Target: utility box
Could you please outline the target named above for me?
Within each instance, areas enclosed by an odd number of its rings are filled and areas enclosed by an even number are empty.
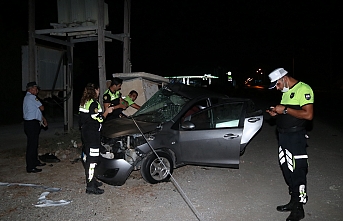
[[[141,106],[149,99],[165,84],[169,82],[166,78],[156,75],[143,72],[135,72],[133,73],[116,73],[112,74],[113,77],[117,77],[123,79],[122,89],[121,90],[122,96],[127,96],[131,90],[137,91],[138,95],[137,99],[136,99],[135,103]],[[131,107],[129,107],[123,111],[124,114],[129,116],[134,114],[137,110]]]
[[[98,0],[57,0],[58,18],[58,24],[64,24],[68,27],[73,27],[77,24],[83,26],[93,26],[98,24],[98,10],[99,12],[98,4]],[[108,4],[104,2],[104,25],[107,26],[109,25],[108,12]]]

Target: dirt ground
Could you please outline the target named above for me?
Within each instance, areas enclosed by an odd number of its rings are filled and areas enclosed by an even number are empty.
[[[83,167],[80,161],[75,161],[80,155],[80,147],[74,147],[72,140],[80,143],[80,135],[78,131],[73,131],[69,134],[63,134],[63,121],[49,121],[49,130],[41,132],[39,154],[53,152],[62,161],[57,163],[50,163],[42,168],[43,172],[35,174],[28,174],[25,170],[25,150],[26,138],[23,132],[23,124],[0,126],[0,184],[0,220],[144,220],[228,220],[232,221],[267,220],[273,221],[286,219],[289,213],[281,213],[276,211],[276,206],[288,202],[289,198],[285,184],[278,166],[277,151],[277,143],[275,135],[275,126],[269,124],[267,116],[262,130],[253,138],[240,162],[240,169],[234,169],[196,166],[185,166],[174,170],[173,176],[187,198],[193,205],[199,217],[189,207],[173,182],[163,183],[154,185],[146,183],[141,177],[138,171],[133,172],[127,181],[123,186],[117,187],[104,184],[105,193],[101,195],[86,195],[85,190],[85,179]],[[343,220],[343,187],[342,162],[343,150],[342,146],[343,138],[342,130],[329,126],[325,121],[315,120],[313,129],[309,134],[309,162],[308,189],[309,201],[305,207],[306,220]],[[60,188],[60,191],[50,193],[46,198],[55,201],[64,200],[71,203],[61,206],[36,208],[39,196],[49,188]],[[36,184],[36,187],[23,186],[22,184]]]

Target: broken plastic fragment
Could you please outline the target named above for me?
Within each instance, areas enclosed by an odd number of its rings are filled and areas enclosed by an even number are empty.
[[[113,159],[114,158],[114,154],[110,152],[106,152],[105,154],[101,153],[99,154],[103,157],[109,159]]]
[[[35,184],[17,183],[6,183],[0,182],[0,186],[15,186],[13,185],[24,186],[38,188],[42,188],[50,192],[57,192],[61,190],[61,188],[54,188],[46,186],[39,185]]]
[[[66,205],[70,203],[71,201],[62,200],[56,201],[51,200],[47,200],[46,197],[49,193],[50,192],[43,192],[38,199],[38,201],[36,205],[34,206],[37,207],[42,207],[59,206]]]

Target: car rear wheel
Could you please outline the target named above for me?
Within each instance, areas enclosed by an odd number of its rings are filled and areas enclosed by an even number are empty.
[[[163,152],[160,152],[156,154],[158,154],[159,158],[153,153],[149,155],[144,159],[143,158],[142,166],[140,171],[142,176],[144,180],[152,184],[155,184],[161,182],[165,182],[169,181],[170,177],[173,172],[173,162],[171,158],[167,153]]]

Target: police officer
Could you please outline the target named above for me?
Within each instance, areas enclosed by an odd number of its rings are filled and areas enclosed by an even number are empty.
[[[46,127],[48,125],[46,119],[42,116],[42,111],[44,111],[44,107],[36,96],[38,93],[38,85],[34,82],[29,82],[26,86],[26,94],[23,101],[23,111],[24,127],[24,131],[27,137],[26,162],[26,169],[28,173],[35,173],[40,172],[43,170],[35,167],[47,165],[45,163],[41,163],[38,159],[38,147],[40,130],[42,125]]]
[[[267,112],[272,116],[276,116],[276,123],[278,132],[279,162],[286,182],[289,188],[289,194],[292,196],[290,202],[284,205],[277,206],[277,210],[281,212],[292,211],[286,220],[287,221],[295,221],[303,219],[305,216],[303,206],[307,201],[307,194],[306,190],[307,186],[308,157],[306,147],[306,122],[313,119],[313,111],[314,95],[310,86],[302,82],[295,79],[287,74],[287,71],[282,68],[279,68],[268,74],[271,82],[269,89],[275,88],[283,93],[280,104],[270,108]]]
[[[94,176],[94,171],[99,159],[99,152],[101,145],[100,132],[104,119],[107,115],[113,111],[113,107],[108,107],[104,113],[99,102],[98,103],[99,91],[99,86],[90,83],[85,87],[83,95],[80,102],[79,110],[80,114],[80,118],[81,136],[83,144],[83,151],[86,156],[85,168],[86,182],[87,184],[86,189],[86,193],[91,194],[102,194],[105,190],[97,188],[103,184],[96,180]]]
[[[116,77],[112,79],[110,86],[105,92],[103,96],[104,110],[106,111],[110,106],[113,107],[114,111],[110,114],[107,116],[106,121],[108,121],[111,119],[119,118],[120,115],[123,109],[127,108],[127,103],[122,99],[121,94],[120,92],[123,80],[117,77]]]

